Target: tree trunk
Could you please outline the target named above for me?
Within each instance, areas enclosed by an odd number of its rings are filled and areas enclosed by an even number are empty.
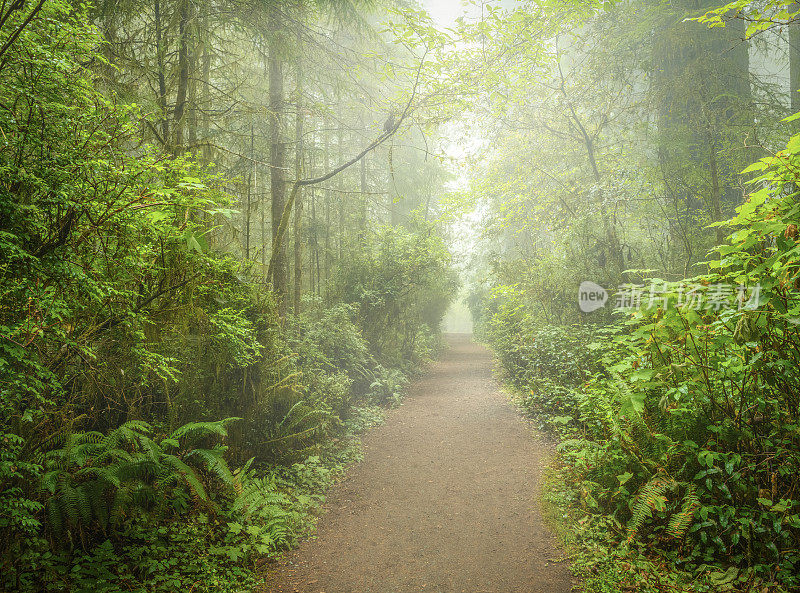
[[[338,186],[341,191],[338,201],[338,224],[337,233],[338,255],[337,263],[341,263],[343,259],[343,241],[344,237],[345,195],[344,175],[340,174],[338,177]],[[338,162],[342,163],[344,159],[344,130],[342,120],[342,112],[340,109],[339,114],[339,122],[337,143],[338,157]]]
[[[294,312],[298,316],[301,312],[302,284],[302,213],[303,209],[302,188],[298,187],[294,205],[294,215],[295,219],[294,232]],[[298,46],[296,72],[297,79],[296,86],[295,152],[295,180],[302,180],[303,142],[303,118],[302,111],[303,107],[302,96],[302,67],[300,31],[298,27],[297,40]]]
[[[324,213],[325,221],[324,262],[324,272],[326,291],[326,296],[328,293],[328,288],[331,264],[331,245],[330,241],[331,231],[331,191],[328,187],[325,191]],[[323,122],[324,145],[323,149],[324,155],[324,170],[327,171],[331,169],[330,160],[330,139],[329,120],[326,118]]]
[[[202,46],[201,73],[202,80],[201,93],[201,116],[202,125],[201,129],[203,142],[202,147],[202,157],[205,164],[212,162],[213,153],[209,141],[211,116],[209,115],[211,99],[210,77],[212,56],[210,49],[210,31],[209,26],[208,11],[206,10],[203,15],[203,29],[205,36]]]
[[[792,113],[800,112],[800,21],[795,21],[788,25],[789,37],[789,48],[790,78],[789,83],[790,101]],[[795,120],[792,124],[795,134],[800,130],[800,120]],[[788,8],[792,11],[800,10],[800,4],[796,3]]]
[[[367,158],[366,156],[360,160],[360,184],[361,200],[359,216],[359,240],[363,243],[365,239],[366,228],[367,224],[367,203],[368,198],[367,194],[368,190],[367,183],[366,164]]]
[[[189,9],[188,0],[182,0],[179,9],[179,38],[178,61],[178,83],[176,97],[176,103],[174,112],[175,134],[173,153],[177,155],[183,151],[184,137],[184,117],[186,109],[188,87],[189,83],[188,31],[189,25]]]
[[[167,112],[167,95],[164,54],[165,54],[161,13],[161,7],[160,0],[154,0],[154,23],[156,42],[156,59],[158,90],[157,103],[160,111],[161,125],[161,136],[160,141],[165,149],[169,148],[170,134],[168,117]]]
[[[714,222],[718,222],[722,220],[721,196],[721,191],[719,175],[719,169],[717,161],[717,149],[715,139],[710,133],[709,138],[709,161],[712,184],[711,199],[711,208]],[[725,236],[722,227],[716,227],[716,244],[720,245],[724,242]]]
[[[254,126],[251,122],[250,152],[251,164],[247,182],[246,197],[243,210],[243,237],[244,257],[245,261],[250,261],[250,236],[252,203],[254,174]]]
[[[273,7],[269,15],[269,30],[270,34],[268,51],[269,73],[269,101],[271,117],[270,148],[270,176],[272,237],[274,242],[278,235],[278,231],[286,199],[285,169],[286,163],[284,136],[284,96],[280,41],[279,37],[282,26],[280,9]],[[288,275],[285,237],[275,248],[277,252],[274,255],[275,263],[271,279],[273,290],[276,295],[279,315],[285,316],[286,308]]]

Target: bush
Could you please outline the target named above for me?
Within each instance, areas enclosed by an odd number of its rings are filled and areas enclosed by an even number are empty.
[[[794,189],[800,154],[789,149],[754,166],[764,173],[753,181],[761,185],[728,224],[735,227],[728,244],[716,248],[719,259],[709,262],[710,273],[685,281],[707,300],[707,307],[677,306],[685,284],[653,280],[663,290],[657,307],[645,304],[612,326],[572,338],[572,328],[539,328],[527,312],[524,293],[508,286],[495,289],[484,309],[484,330],[515,385],[533,391],[523,399],[529,407],[552,414],[570,437],[560,445],[587,512],[609,514],[624,527],[619,540],[662,549],[677,565],[702,574],[714,565],[728,582],[751,582],[755,578],[790,589],[800,586],[800,482],[799,402],[796,386],[800,381],[800,325],[800,269],[797,260],[800,250],[796,222],[800,217],[800,204]],[[736,302],[735,295],[741,285],[758,286],[747,303]],[[726,294],[729,306],[710,306],[713,295]]]
[[[399,403],[405,388],[408,384],[408,378],[399,369],[387,369],[379,364],[371,373],[371,382],[369,387],[368,398],[371,403],[379,405],[395,405]]]
[[[409,362],[412,366],[422,363],[431,352],[432,336],[438,334],[440,323],[458,287],[457,277],[451,267],[451,257],[441,238],[420,222],[418,227],[407,229],[399,227],[384,227],[379,229],[371,244],[356,252],[351,260],[338,272],[332,294],[333,299],[352,305],[357,314],[363,334],[379,363],[395,368]]]

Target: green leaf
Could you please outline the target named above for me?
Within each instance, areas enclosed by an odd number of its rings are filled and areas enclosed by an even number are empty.
[[[229,522],[228,525],[228,529],[229,533],[236,535],[237,535],[242,532],[243,528],[243,527],[240,523],[236,522]]]
[[[741,171],[741,175],[755,171],[762,171],[768,167],[768,164],[762,160],[763,161],[758,161],[750,165]]]

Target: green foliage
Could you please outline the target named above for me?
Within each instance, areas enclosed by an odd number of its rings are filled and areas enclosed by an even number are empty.
[[[119,95],[110,90],[131,64],[110,64],[106,33],[106,6],[90,7],[60,0],[48,0],[29,22],[30,2],[5,6],[0,31],[0,130],[0,433],[0,589],[28,591],[240,591],[252,587],[256,562],[294,544],[308,529],[310,516],[347,456],[330,443],[350,451],[349,432],[376,422],[373,408],[352,409],[355,403],[397,401],[408,374],[433,353],[440,319],[455,284],[447,251],[430,227],[424,231],[383,230],[375,244],[358,250],[357,265],[338,296],[313,301],[299,318],[280,318],[276,296],[264,287],[263,271],[230,248],[229,234],[235,199],[226,193],[240,181],[219,175],[205,154],[173,145],[166,133],[160,148],[146,143],[161,117],[176,116],[171,137],[179,126],[197,128],[197,111],[177,122],[178,98],[172,114],[157,101],[135,105],[132,85]],[[175,23],[161,23],[170,64],[180,53],[167,33]],[[141,39],[133,44],[146,54],[149,40]],[[403,254],[397,266],[392,262],[395,248]]]
[[[432,336],[437,335],[444,314],[457,289],[457,278],[450,266],[450,255],[440,237],[427,225],[422,222],[408,230],[401,227],[384,227],[378,230],[373,242],[357,253],[339,270],[333,292],[336,299],[354,306],[366,340],[379,362],[395,367],[407,360],[416,365],[432,354]]]
[[[551,526],[565,543],[573,572],[580,577],[582,586],[587,593],[615,593],[623,589],[648,593],[705,593],[740,590],[746,591],[761,590],[752,570],[732,567],[726,570],[712,570],[704,574],[684,570],[676,566],[673,558],[654,549],[624,543],[625,528],[615,518],[605,514],[587,513],[582,502],[582,491],[575,488],[573,468],[566,466],[552,470],[547,477],[543,495],[545,499],[545,516]]]
[[[656,475],[640,488],[632,502],[631,518],[628,524],[628,538],[633,539],[647,520],[653,518],[654,513],[665,511],[668,499],[666,494],[675,488],[677,484],[672,478]]]
[[[799,216],[794,195],[783,192],[787,169],[776,161],[763,179],[775,188],[769,201],[763,192],[742,208],[731,224],[738,229],[731,236],[731,244],[718,248],[721,256],[714,273],[693,280],[702,286],[716,283],[761,285],[761,299],[752,309],[694,310],[678,307],[642,309],[622,323],[606,344],[593,342],[591,335],[581,334],[596,356],[582,385],[563,374],[557,382],[570,393],[570,406],[564,409],[558,389],[543,392],[544,405],[527,396],[522,401],[528,408],[554,416],[550,421],[578,438],[562,443],[562,456],[574,469],[584,508],[590,513],[607,513],[626,526],[626,540],[652,543],[689,571],[708,572],[708,566],[745,566],[766,582],[776,582],[787,588],[796,587],[798,527],[797,514],[797,403],[790,385],[794,385],[800,337],[792,320],[797,316],[795,242],[783,236]],[[504,325],[502,306],[488,322],[507,331],[488,334],[517,386],[540,386],[559,369],[536,366],[531,337],[517,324],[518,335]],[[549,337],[551,351],[559,347],[559,331],[538,332]]]
[[[544,325],[528,312],[528,302],[520,287],[502,285],[494,288],[480,303],[482,319],[477,328],[480,335],[491,344],[511,384],[522,393],[521,399],[524,407],[545,425],[565,425],[578,416],[582,400],[577,391],[597,369],[594,353],[585,347],[595,334],[602,335],[602,328],[582,328],[578,326],[556,326]]]
[[[747,568],[751,577],[789,589],[798,586],[800,522],[797,477],[800,471],[797,386],[800,337],[796,321],[800,316],[797,221],[800,217],[796,188],[800,146],[793,137],[787,149],[757,163],[756,189],[727,224],[733,229],[729,242],[715,249],[717,257],[708,262],[709,273],[690,280],[710,305],[697,308],[678,301],[683,288],[677,283],[654,281],[663,291],[656,306],[644,305],[599,334],[576,329],[576,343],[586,345],[583,355],[575,348],[565,356],[587,372],[571,375],[558,369],[565,330],[532,330],[519,293],[503,286],[484,310],[486,334],[517,387],[539,386],[551,375],[570,395],[570,407],[559,406],[559,390],[544,391],[544,405],[525,395],[521,400],[528,408],[553,415],[551,422],[571,438],[559,446],[581,496],[581,505],[588,512],[613,517],[621,527],[617,541],[640,542],[655,547],[684,569],[707,575],[720,586],[742,581],[728,567]],[[538,364],[535,343],[545,337],[554,365]],[[713,290],[727,285],[728,306],[711,306]],[[760,287],[749,300],[735,300],[739,286]]]
[[[48,527],[54,540],[63,543],[85,540],[87,532],[114,527],[124,518],[138,509],[162,517],[169,507],[173,512],[185,511],[192,496],[202,503],[211,504],[199,470],[214,476],[223,486],[232,487],[235,480],[222,456],[225,449],[219,446],[204,448],[196,445],[210,437],[227,437],[225,425],[234,419],[217,422],[198,422],[184,425],[165,438],[157,440],[151,439],[151,427],[145,422],[130,421],[105,435],[99,432],[73,433],[62,436],[63,446],[49,451],[45,456],[45,469],[41,481],[41,488],[50,494],[47,503]]]
[[[316,302],[307,302],[305,312],[297,321],[296,340],[293,346],[298,356],[298,364],[303,368],[310,392],[315,399],[324,398],[328,406],[340,417],[345,417],[355,397],[363,391],[370,369],[375,363],[366,341],[356,322],[355,309],[350,305],[340,304],[325,308],[318,299]]]
[[[701,506],[700,501],[696,493],[696,487],[690,484],[686,489],[680,510],[673,515],[668,524],[666,533],[672,538],[679,539],[684,536],[693,523],[697,512]]]
[[[405,388],[408,384],[408,378],[399,369],[387,369],[379,364],[372,373],[368,396],[369,400],[374,403],[380,405],[395,405],[399,403]]]
[[[726,22],[730,20],[732,16],[737,17],[744,17],[747,22],[746,34],[748,38],[752,37],[769,29],[780,26],[784,26],[795,21],[800,13],[792,0],[769,0],[757,3],[750,0],[736,0],[708,11],[701,16],[690,19],[705,24],[710,28],[719,27],[724,27]]]

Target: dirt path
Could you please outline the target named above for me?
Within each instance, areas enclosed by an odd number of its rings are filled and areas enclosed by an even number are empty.
[[[365,459],[350,470],[346,479],[333,489],[318,527],[318,538],[304,542],[272,576],[266,591],[286,593],[568,593],[571,589],[570,574],[544,525],[538,508],[537,493],[549,450],[531,431],[504,399],[492,374],[492,362],[488,352],[465,336],[449,335],[450,348],[422,379],[413,384],[403,406],[390,414],[385,424],[371,431],[365,440]]]

